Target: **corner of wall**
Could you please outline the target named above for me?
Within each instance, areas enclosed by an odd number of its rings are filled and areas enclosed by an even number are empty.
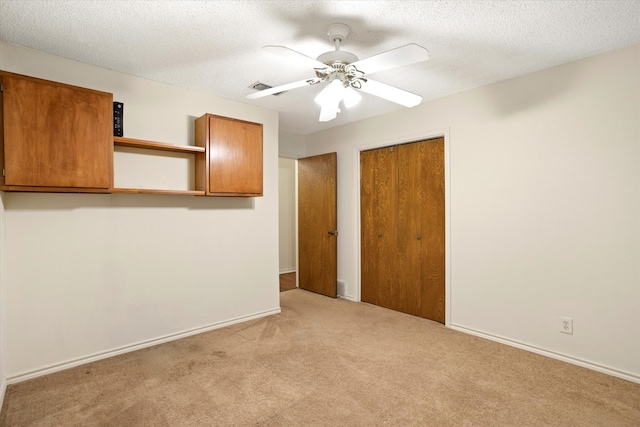
[[[2,408],[7,384],[4,366],[5,354],[4,337],[5,333],[4,326],[4,300],[5,278],[5,255],[5,193],[0,190],[0,409]]]
[[[294,159],[298,159],[306,156],[306,137],[303,135],[293,134],[280,130],[278,137],[279,144],[278,145],[279,157]]]

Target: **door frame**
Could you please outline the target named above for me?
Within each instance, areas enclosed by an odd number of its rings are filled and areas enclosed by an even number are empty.
[[[279,156],[278,159],[289,160],[293,162],[293,190],[290,195],[293,200],[293,213],[294,217],[292,227],[293,225],[293,237],[295,241],[292,249],[294,254],[293,259],[293,270],[287,270],[285,271],[279,270],[279,274],[284,274],[293,272],[297,272],[298,267],[297,236],[298,207],[297,202],[298,195],[297,188],[297,178],[298,159],[293,157],[289,157]],[[282,194],[279,192],[278,196],[280,201]],[[278,215],[278,219],[280,222],[280,211]]]
[[[287,159],[294,160],[294,196],[294,237],[295,241],[294,245],[295,257],[296,286],[299,289],[299,276],[298,272],[299,268],[298,236],[298,167],[298,160],[303,157],[298,155],[287,153],[279,153],[278,158],[282,158]]]
[[[449,128],[441,128],[416,132],[395,137],[366,143],[357,146],[353,149],[354,191],[354,207],[356,230],[355,237],[355,247],[357,251],[355,270],[357,276],[356,279],[355,300],[361,302],[361,233],[360,178],[360,152],[368,150],[437,138],[444,138],[445,204],[445,326],[450,327],[451,323],[451,246],[451,156]]]

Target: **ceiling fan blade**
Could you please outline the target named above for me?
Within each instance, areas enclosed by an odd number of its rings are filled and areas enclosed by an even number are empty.
[[[247,99],[256,99],[268,96],[274,94],[287,91],[298,88],[318,83],[322,80],[318,78],[314,78],[312,79],[308,79],[274,87],[264,90],[253,93],[246,96]]]
[[[366,81],[359,90],[370,94],[393,102],[408,107],[412,107],[421,103],[422,97],[407,91],[382,83],[367,78]]]
[[[408,65],[427,60],[429,59],[428,50],[416,44],[409,44],[404,46],[352,63],[358,70],[366,74],[369,74],[397,67]]]
[[[326,68],[325,64],[313,58],[307,56],[294,50],[288,48],[283,46],[268,45],[263,47],[263,51],[264,50],[288,59],[295,60],[299,62],[303,62],[311,68]]]

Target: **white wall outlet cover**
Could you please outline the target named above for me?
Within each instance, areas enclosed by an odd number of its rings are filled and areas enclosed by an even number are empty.
[[[573,320],[572,318],[564,317],[559,317],[559,328],[560,332],[572,335],[573,333]]]

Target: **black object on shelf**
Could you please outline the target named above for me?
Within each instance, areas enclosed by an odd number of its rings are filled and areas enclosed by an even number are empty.
[[[123,133],[123,109],[124,105],[120,102],[113,102],[114,111],[113,115],[114,121],[114,136],[118,136],[120,137],[124,136]]]

